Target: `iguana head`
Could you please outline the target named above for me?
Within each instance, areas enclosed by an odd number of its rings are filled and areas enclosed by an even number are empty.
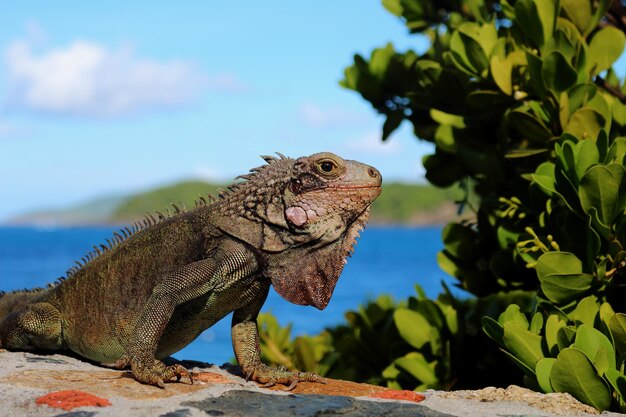
[[[309,239],[326,243],[334,241],[345,232],[346,228],[364,213],[381,191],[381,174],[374,168],[355,161],[345,160],[331,153],[324,152],[297,159],[294,164],[292,177],[283,192],[284,217],[288,227],[298,235],[307,234]]]
[[[324,152],[296,159],[265,157],[268,165],[253,169],[251,175],[242,176],[246,181],[237,184],[218,206],[224,215],[219,221],[225,224],[218,225],[223,231],[248,243],[266,255],[267,265],[264,272],[272,281],[274,288],[287,300],[298,304],[313,305],[321,309],[327,305],[346,258],[351,252],[357,236],[367,221],[369,206],[381,192],[382,177],[375,168],[356,161],[346,160],[332,153]]]

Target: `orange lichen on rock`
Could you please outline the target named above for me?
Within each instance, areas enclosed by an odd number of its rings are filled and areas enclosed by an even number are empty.
[[[215,372],[192,372],[191,374],[194,381],[197,381],[214,384],[220,384],[235,383],[235,381]]]
[[[370,397],[377,398],[397,400],[402,400],[416,402],[420,402],[426,399],[424,395],[413,391],[403,390],[389,390],[380,392],[370,395]]]
[[[78,407],[91,406],[104,407],[112,405],[108,400],[82,391],[74,390],[66,390],[62,391],[52,392],[38,398],[37,398],[36,403],[42,405],[44,404],[56,408],[60,408],[66,410],[71,410]]]

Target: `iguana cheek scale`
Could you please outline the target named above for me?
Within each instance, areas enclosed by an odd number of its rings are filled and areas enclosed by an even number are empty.
[[[185,376],[191,380],[189,372],[180,365],[167,366],[160,360],[185,347],[202,332],[233,311],[232,338],[235,355],[246,377],[264,384],[285,384],[293,387],[299,381],[322,381],[318,375],[268,367],[261,362],[256,319],[272,285],[285,300],[322,309],[328,304],[338,278],[359,234],[367,220],[369,206],[380,193],[381,175],[376,169],[355,161],[345,160],[331,153],[320,153],[296,159],[264,157],[267,163],[238,178],[216,201],[199,200],[193,210],[183,211],[176,206],[174,215],[150,215],[142,222],[116,232],[107,244],[96,247],[61,279],[47,288],[0,294],[0,347],[12,350],[69,350],[98,363],[130,368],[138,381],[163,387],[164,381]]]

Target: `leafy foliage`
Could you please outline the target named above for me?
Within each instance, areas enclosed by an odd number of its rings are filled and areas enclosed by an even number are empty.
[[[517,290],[506,294],[497,294],[480,299],[459,300],[452,296],[446,288],[437,300],[429,300],[420,287],[416,286],[417,296],[396,304],[389,296],[381,296],[354,311],[346,312],[346,324],[327,329],[315,336],[299,336],[291,340],[291,326],[281,327],[271,314],[264,313],[259,316],[259,327],[263,359],[278,366],[316,372],[326,377],[365,382],[401,389],[426,389],[477,388],[493,383],[500,385],[511,382],[509,375],[515,371],[513,364],[494,361],[498,354],[497,347],[481,334],[481,317],[501,311],[512,303],[520,303],[528,312],[532,308],[534,293]],[[484,372],[497,366],[501,372],[494,375]]]
[[[394,347],[393,359],[382,375],[391,386],[402,386],[400,374],[410,375],[416,388],[449,386],[463,365],[454,361],[454,350],[468,347],[470,334],[460,325],[482,315],[483,330],[523,372],[526,385],[545,392],[565,391],[600,410],[626,408],[625,344],[626,328],[626,249],[626,87],[611,67],[625,48],[624,6],[618,1],[467,0],[439,1],[415,0],[382,0],[386,8],[404,21],[410,31],[430,39],[430,48],[423,54],[396,51],[391,44],[373,51],[368,59],[358,55],[346,70],[342,86],[356,91],[386,118],[381,134],[384,142],[403,121],[411,123],[417,137],[435,144],[435,153],[424,158],[427,180],[442,188],[457,184],[465,191],[464,202],[475,201],[475,220],[448,224],[443,232],[444,249],[438,256],[440,267],[458,279],[460,286],[479,298],[459,304],[421,299],[397,306],[392,314],[403,343]],[[494,378],[502,375],[502,362],[492,363],[464,353]],[[520,292],[533,296],[533,303],[522,303],[509,297]],[[441,318],[450,315],[452,306],[456,314],[457,329]],[[510,304],[494,303],[489,310],[483,308],[487,300],[511,300]],[[471,342],[482,343],[476,334]]]

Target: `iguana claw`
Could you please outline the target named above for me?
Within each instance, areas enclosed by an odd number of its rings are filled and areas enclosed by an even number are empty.
[[[183,376],[187,378],[192,386],[193,384],[193,379],[190,373],[186,368],[179,364],[168,366],[156,359],[142,359],[135,357],[126,356],[121,358],[116,362],[112,366],[118,369],[122,369],[130,366],[134,377],[140,382],[157,386],[161,388],[165,388],[164,382],[169,380],[173,377],[176,377],[176,381],[180,381]]]

